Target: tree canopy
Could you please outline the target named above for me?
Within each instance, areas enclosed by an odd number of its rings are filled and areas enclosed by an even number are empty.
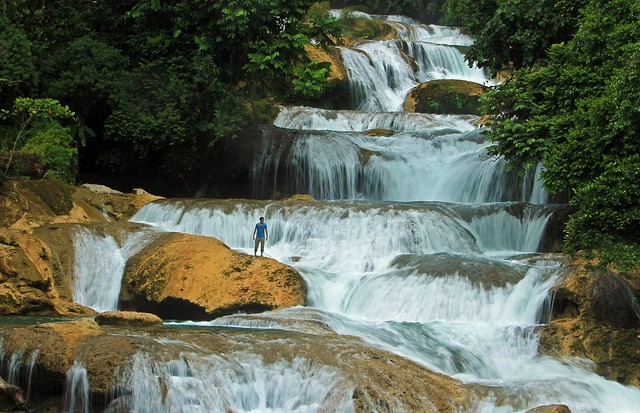
[[[281,100],[298,96],[314,96],[321,93],[329,67],[306,57],[305,45],[326,45],[338,29],[336,20],[312,12],[313,0],[259,0],[182,1],[134,0],[115,1],[61,0],[44,1],[4,0],[0,2],[0,87],[2,92],[1,109],[10,110],[17,97],[54,98],[75,112],[75,123],[69,127],[81,149],[80,162],[85,170],[112,171],[114,177],[120,176],[122,185],[131,184],[144,176],[162,176],[181,186],[191,176],[197,174],[205,156],[216,141],[233,136],[246,125],[266,116],[248,109],[265,107],[248,103],[273,96]],[[0,127],[3,136],[11,136],[11,126],[7,120]],[[6,138],[2,149],[9,150],[15,140]],[[22,151],[22,145],[12,147]]]
[[[590,0],[578,11],[576,28],[566,41],[548,44],[541,40],[533,42],[544,46],[543,53],[534,58],[515,61],[513,57],[503,56],[497,62],[511,61],[517,69],[512,78],[485,96],[485,111],[493,115],[494,121],[487,133],[492,143],[490,154],[503,156],[515,167],[521,169],[539,162],[544,165],[543,178],[545,187],[554,193],[569,191],[572,204],[578,208],[567,226],[566,252],[584,251],[590,256],[601,260],[603,264],[616,263],[620,268],[629,269],[637,266],[640,258],[640,189],[637,184],[640,146],[640,69],[637,63],[640,59],[640,1]],[[491,43],[494,48],[506,46],[482,32],[477,44]]]

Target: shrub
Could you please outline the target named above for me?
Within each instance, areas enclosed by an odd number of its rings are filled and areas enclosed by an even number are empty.
[[[45,174],[58,178],[65,182],[74,183],[77,171],[77,150],[73,145],[73,138],[69,132],[69,129],[61,126],[58,122],[52,121],[48,127],[40,130],[28,140],[22,149],[23,152],[35,155],[42,159],[44,166]]]
[[[623,272],[631,271],[640,264],[640,218],[640,156],[636,155],[611,163],[607,170],[593,181],[582,186],[575,190],[571,203],[579,209],[573,214],[567,223],[565,245],[566,252],[574,254],[578,251],[584,251],[586,259],[596,259],[601,267],[609,265]]]

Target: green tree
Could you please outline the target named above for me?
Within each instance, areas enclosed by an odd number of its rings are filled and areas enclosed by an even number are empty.
[[[542,175],[545,187],[555,193],[566,191],[573,194],[572,203],[579,209],[568,228],[567,251],[580,249],[601,251],[601,264],[606,265],[620,259],[629,268],[629,257],[638,257],[633,246],[637,240],[629,237],[625,225],[635,226],[627,211],[637,211],[640,200],[639,186],[630,184],[636,173],[632,165],[640,153],[640,70],[637,64],[640,58],[640,2],[592,0],[581,12],[583,18],[572,40],[551,47],[545,61],[537,68],[528,68],[517,71],[513,80],[499,87],[484,97],[486,110],[494,115],[494,123],[487,134],[492,142],[490,153],[503,156],[519,169],[540,161],[545,167]],[[606,185],[610,189],[599,195]],[[603,197],[611,197],[609,205]]]
[[[66,106],[61,105],[57,100],[49,99],[17,98],[11,112],[3,109],[2,116],[6,122],[13,124],[13,128],[8,128],[4,131],[14,131],[13,136],[5,135],[3,149],[8,155],[4,171],[5,176],[11,170],[14,156],[17,150],[40,157],[47,173],[51,173],[68,182],[75,182],[77,150],[73,147],[74,141],[68,129],[60,123],[73,117],[74,113]]]
[[[88,0],[36,0],[32,2],[14,0],[0,2],[0,6],[14,25],[25,33],[30,42],[39,82],[33,82],[34,96],[54,96],[78,114],[77,131],[96,135],[81,150],[80,161],[83,171],[101,170],[95,165],[108,165],[116,176],[127,177],[116,185],[141,185],[145,169],[164,179],[152,182],[168,182],[167,177],[194,175],[217,140],[233,136],[249,123],[265,117],[253,114],[246,108],[261,108],[265,106],[251,103],[272,96],[278,99],[305,98],[323,92],[327,71],[325,66],[309,60],[304,47],[310,43],[327,44],[338,26],[334,20],[309,12],[313,2],[308,0],[264,0],[184,1],[131,0],[99,2]]]
[[[5,15],[0,14],[0,108],[9,109],[13,103],[16,97],[28,94],[33,83],[37,82],[38,77],[31,49],[31,44],[23,30],[11,23]]]
[[[447,0],[445,7],[446,15],[445,20],[450,24],[458,23],[466,27],[475,39],[474,43],[465,55],[470,63],[476,63],[481,67],[488,67],[493,75],[506,68],[517,69],[534,65],[546,57],[547,50],[552,45],[570,40],[575,31],[579,11],[586,1],[550,0],[482,0],[478,1],[462,0]]]
[[[569,254],[582,250],[587,259],[595,259],[604,265],[611,265],[622,272],[633,270],[640,262],[640,203],[637,199],[640,195],[640,156],[637,155],[613,161],[606,169],[604,173],[577,189],[571,201],[579,210],[571,216],[566,229],[567,238],[564,247]]]

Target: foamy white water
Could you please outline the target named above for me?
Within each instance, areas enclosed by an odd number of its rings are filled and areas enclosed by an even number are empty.
[[[145,231],[126,235],[124,245],[120,246],[114,238],[107,234],[101,234],[87,227],[79,229],[74,240],[75,254],[73,298],[75,302],[92,308],[98,311],[116,310],[118,303],[124,269],[128,258],[144,247]]]
[[[163,362],[152,359],[142,354],[136,356],[133,367],[129,372],[125,387],[131,394],[130,406],[132,411],[139,413],[174,412],[195,413],[222,412],[229,410],[236,412],[297,413],[312,413],[321,411],[328,395],[340,380],[340,373],[324,366],[315,366],[299,357],[290,362],[282,360],[267,364],[258,356],[251,354],[236,354],[234,358],[230,358],[213,355],[206,356],[195,352],[184,352],[180,358]],[[351,402],[351,394],[344,392],[341,402],[335,403],[336,411],[348,413],[354,411]]]
[[[514,200],[533,203],[545,203],[548,195],[537,178],[540,174],[528,174],[521,178],[505,171],[506,163],[502,158],[491,158],[485,153],[488,144],[478,129],[473,126],[468,117],[452,116],[441,117],[411,116],[379,116],[378,123],[373,125],[367,122],[369,117],[342,111],[335,117],[330,114],[301,108],[284,110],[279,119],[280,125],[291,129],[298,127],[305,129],[314,127],[318,130],[298,131],[290,135],[292,139],[272,138],[270,134],[265,134],[259,160],[254,167],[254,193],[261,198],[273,184],[290,185],[295,193],[309,194],[317,199],[358,199],[400,201],[418,201],[422,200],[473,203],[497,202]],[[365,130],[374,126],[386,129],[406,120],[411,131],[398,132],[388,136],[370,136],[349,130]],[[312,121],[306,125],[299,120],[309,113]]]

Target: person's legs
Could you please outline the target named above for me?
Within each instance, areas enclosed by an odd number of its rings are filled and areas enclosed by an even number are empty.
[[[264,250],[265,238],[256,238],[255,241],[254,252],[254,256],[258,255],[257,254],[258,248],[260,246],[261,255],[263,255]]]

